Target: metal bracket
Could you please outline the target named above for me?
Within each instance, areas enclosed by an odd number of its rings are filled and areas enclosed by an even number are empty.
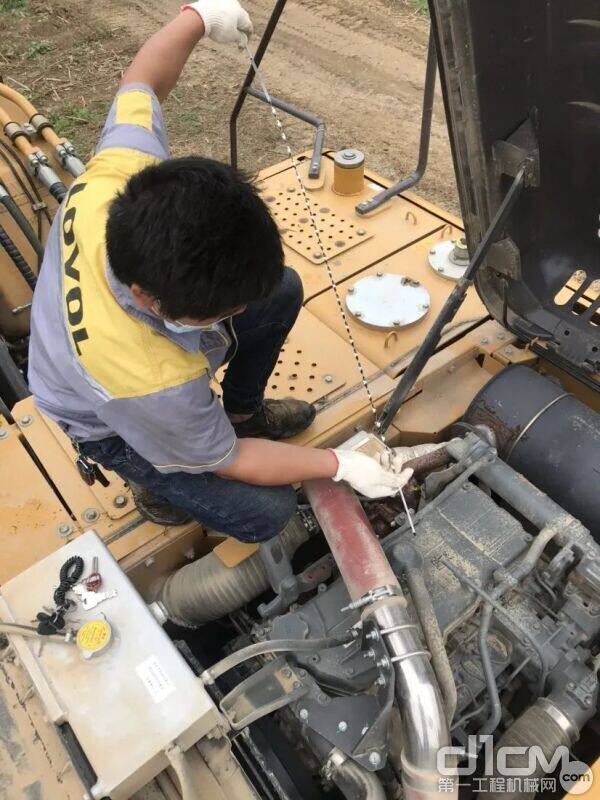
[[[493,145],[493,156],[496,167],[498,173],[507,175],[513,178],[518,174],[524,162],[528,165],[525,175],[525,186],[536,187],[540,185],[540,175],[539,152],[536,136],[531,119],[527,118],[506,140],[498,140]]]
[[[522,280],[520,251],[514,242],[509,236],[491,244],[486,263],[488,267],[510,279],[517,281]]]
[[[294,669],[284,657],[278,657],[265,665],[240,683],[222,699],[219,705],[222,712],[227,719],[233,730],[239,731],[258,719],[301,699],[310,690],[310,685],[304,681],[307,671]]]
[[[258,613],[265,619],[274,617],[284,613],[300,594],[314,589],[329,578],[332,574],[336,563],[330,553],[321,558],[302,573],[298,575],[286,575],[280,585],[280,590],[275,598],[268,603],[259,604]]]

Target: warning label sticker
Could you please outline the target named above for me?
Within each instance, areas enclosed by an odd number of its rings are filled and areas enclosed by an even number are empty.
[[[155,703],[160,703],[175,691],[175,686],[164,670],[161,664],[156,656],[150,656],[135,668],[136,672],[140,678]]]

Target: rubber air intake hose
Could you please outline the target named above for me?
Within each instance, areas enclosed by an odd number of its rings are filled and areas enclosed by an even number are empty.
[[[0,244],[7,254],[11,259],[31,289],[35,289],[37,278],[22,255],[20,251],[6,232],[4,228],[0,225]]]
[[[485,424],[495,431],[499,456],[514,469],[519,472],[592,531],[600,531],[600,504],[598,500],[598,477],[600,473],[600,415],[569,393],[556,381],[548,378],[523,365],[513,365],[503,370],[488,383],[473,400],[464,417],[469,424]]]
[[[158,599],[167,615],[173,622],[189,627],[194,627],[219,618],[239,608],[257,597],[269,588],[270,583],[259,553],[255,553],[234,567],[228,569],[213,552],[181,568],[167,579]],[[280,535],[284,549],[290,557],[308,537],[305,527],[297,517],[293,517]]]
[[[533,779],[545,777],[547,773],[539,761],[532,771],[527,770],[530,759],[530,748],[535,745],[541,748],[547,761],[551,760],[559,746],[570,747],[573,742],[569,735],[550,714],[545,711],[542,703],[546,701],[542,700],[531,706],[513,723],[499,740],[495,749],[495,753],[504,748],[516,748],[511,752],[506,750],[506,766],[511,770],[522,768],[527,777]],[[538,790],[530,791],[523,791],[524,780],[516,782],[516,789],[512,791],[480,791],[477,796],[482,800],[534,800]],[[491,779],[500,775],[488,776],[486,784],[491,784]],[[498,760],[494,758],[495,766]]]

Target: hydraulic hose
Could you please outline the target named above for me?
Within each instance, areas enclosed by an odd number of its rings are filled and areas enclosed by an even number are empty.
[[[28,99],[26,98],[20,93],[0,81],[0,95],[6,98],[17,106],[26,114],[29,119],[38,112]]]
[[[252,658],[269,653],[296,652],[296,653],[317,652],[346,644],[354,640],[353,634],[349,632],[346,634],[318,639],[309,639],[305,640],[295,639],[268,640],[250,645],[235,652],[224,658],[208,669],[203,671],[200,677],[205,685],[210,685],[219,677],[242,663]]]
[[[33,272],[17,247],[1,225],[0,226],[0,244],[7,254],[11,259],[31,289],[35,289],[37,278]]]
[[[27,219],[17,204],[2,184],[0,184],[0,201],[4,206],[24,235],[38,257],[38,265],[41,264],[44,253],[44,248]]]
[[[79,177],[85,170],[85,166],[77,156],[73,147],[67,140],[58,136],[49,120],[37,111],[35,107],[20,93],[0,82],[0,94],[18,106],[27,116],[29,122],[35,129],[54,149],[55,158],[61,165],[65,169],[75,177]]]

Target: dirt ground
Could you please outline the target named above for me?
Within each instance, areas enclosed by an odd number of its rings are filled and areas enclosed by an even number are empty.
[[[368,164],[383,175],[395,178],[411,173],[416,163],[429,20],[412,0],[289,0],[262,67],[270,92],[320,116],[327,122],[326,144],[331,147],[356,146],[365,152]],[[0,0],[0,71],[8,83],[28,95],[39,108],[51,116],[58,130],[72,140],[84,158],[91,153],[121,73],[145,38],[177,12],[182,0],[109,0],[95,5],[79,0]],[[248,67],[246,57],[234,48],[204,43],[194,52],[181,80],[164,108],[173,154],[195,152],[227,161],[229,152],[228,119],[240,84]],[[268,108],[249,97],[239,123],[240,166],[252,172],[282,159],[284,152]],[[459,211],[453,171],[438,84],[428,170],[418,192],[450,211]],[[298,151],[311,145],[313,129],[288,117],[287,128],[293,148]],[[258,34],[262,33],[274,0],[246,0]]]

